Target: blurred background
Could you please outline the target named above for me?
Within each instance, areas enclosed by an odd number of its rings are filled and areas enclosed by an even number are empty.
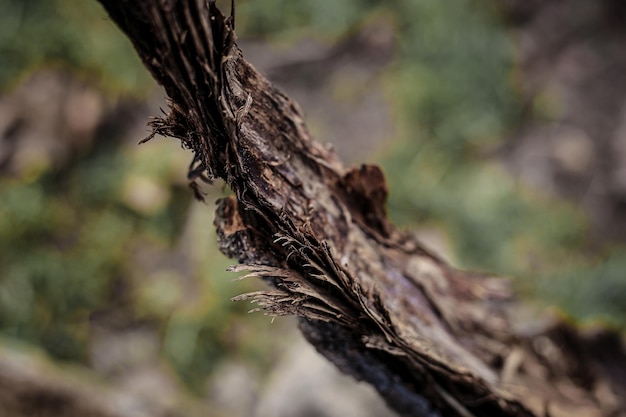
[[[145,121],[165,107],[164,94],[143,68],[130,45],[94,0],[0,0],[0,414],[7,416],[391,416],[370,389],[341,376],[298,337],[294,320],[247,313],[251,305],[229,301],[232,296],[262,287],[254,281],[236,282],[224,269],[232,263],[217,251],[213,222],[213,201],[228,192],[222,184],[207,188],[207,205],[194,201],[185,177],[192,155],[173,139],[158,137],[141,147],[136,144],[149,133]],[[618,0],[395,0],[240,0],[237,5],[237,31],[245,57],[300,104],[317,139],[332,144],[347,164],[378,163],[384,167],[391,190],[389,213],[399,226],[414,231],[422,241],[456,266],[512,278],[525,301],[587,325],[601,323],[623,330],[626,326],[626,37],[626,5]]]

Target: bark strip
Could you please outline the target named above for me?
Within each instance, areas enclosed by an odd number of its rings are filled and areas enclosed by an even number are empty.
[[[373,385],[400,416],[626,416],[619,377],[605,371],[613,366],[625,366],[624,353],[620,338],[608,333],[585,336],[562,322],[533,335],[517,333],[507,314],[511,296],[505,280],[455,270],[421,247],[413,237],[396,229],[386,217],[387,186],[380,168],[368,164],[352,169],[344,167],[333,152],[312,140],[297,105],[277,89],[244,60],[236,42],[233,16],[225,17],[211,0],[98,0],[133,43],[142,60],[169,96],[169,114],[151,122],[154,133],[178,138],[190,150],[209,180],[223,177],[236,196],[220,200],[215,223],[222,251],[240,263],[231,269],[266,279],[273,289],[237,297],[251,300],[271,315],[298,315],[303,334],[317,349],[344,372]],[[593,356],[591,346],[599,340],[610,341],[612,355],[608,368]]]

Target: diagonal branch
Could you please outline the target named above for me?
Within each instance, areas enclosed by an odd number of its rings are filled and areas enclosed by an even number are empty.
[[[510,293],[505,281],[455,270],[421,247],[414,237],[396,230],[386,217],[387,186],[380,168],[368,165],[347,170],[332,152],[312,140],[298,106],[279,91],[244,60],[236,42],[233,17],[225,17],[211,0],[98,0],[133,43],[146,66],[170,96],[168,117],[151,121],[154,133],[175,137],[192,151],[209,178],[224,178],[236,195],[220,201],[215,222],[222,251],[240,262],[233,270],[246,271],[271,283],[273,290],[246,295],[271,315],[298,314],[302,331],[309,341],[344,372],[371,383],[401,416],[609,416],[624,410],[615,383],[587,351],[590,342],[564,323],[533,335],[517,335],[509,320]],[[616,357],[624,354],[619,346]]]

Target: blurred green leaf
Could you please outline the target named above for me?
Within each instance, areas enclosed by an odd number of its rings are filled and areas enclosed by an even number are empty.
[[[109,19],[100,5],[94,1],[70,0],[0,0],[0,57],[0,89],[4,89],[16,82],[16,78],[28,71],[55,65],[73,68],[112,92],[128,92],[145,95],[154,85],[129,42]]]

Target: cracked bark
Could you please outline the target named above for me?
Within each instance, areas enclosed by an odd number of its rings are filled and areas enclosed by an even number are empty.
[[[608,331],[586,336],[562,322],[530,335],[515,331],[508,314],[512,298],[505,280],[455,270],[420,245],[412,236],[396,229],[387,219],[385,205],[387,188],[382,171],[372,164],[350,169],[344,167],[333,152],[313,141],[297,105],[278,90],[244,60],[235,40],[234,16],[224,17],[213,1],[98,0],[133,43],[142,60],[169,96],[169,114],[152,121],[153,133],[178,138],[204,168],[208,179],[224,178],[236,196],[219,201],[215,223],[222,251],[240,262],[232,271],[245,271],[270,283],[272,289],[238,297],[251,300],[270,315],[299,315],[301,331],[311,344],[344,372],[372,384],[400,416],[610,416],[625,415],[622,374],[609,371],[626,363],[621,339]],[[611,354],[599,360],[594,348]]]

